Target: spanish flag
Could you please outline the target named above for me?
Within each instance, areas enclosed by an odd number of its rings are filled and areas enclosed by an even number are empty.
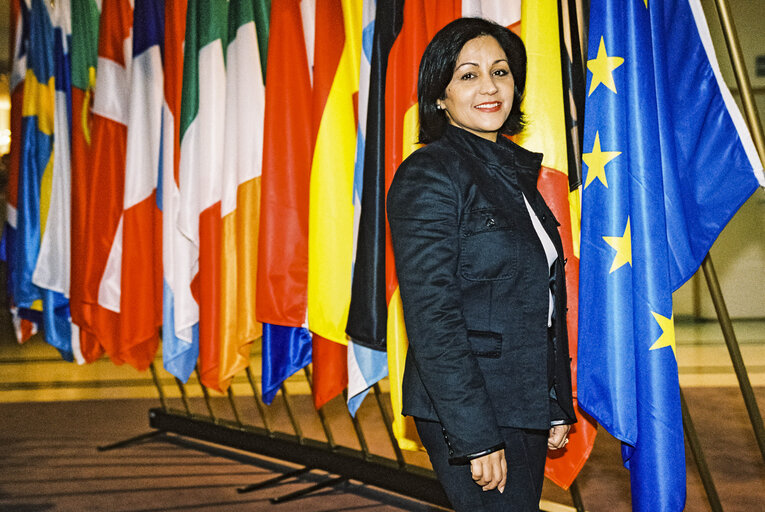
[[[440,28],[461,15],[461,0],[444,1],[428,0],[410,0],[405,3],[402,29],[393,45],[389,56],[386,83],[385,191],[389,188],[397,168],[406,157],[419,147],[417,143],[419,124],[418,119],[417,82],[420,59],[428,43]],[[396,276],[389,228],[386,223],[386,295],[388,303],[387,342],[391,402],[394,416],[393,429],[400,446],[405,449],[418,450],[418,439],[412,419],[402,417],[401,385],[408,342],[404,322],[402,305]]]
[[[353,254],[354,211],[353,206],[354,165],[356,152],[357,126],[354,95],[358,93],[361,44],[362,2],[358,0],[327,0],[317,2],[315,48],[320,49],[316,54],[314,64],[313,123],[316,140],[312,163],[310,189],[308,284],[308,327],[313,333],[314,405],[318,408],[342,391],[347,386],[347,336],[345,332],[350,301]]]
[[[542,169],[538,181],[538,188],[560,224],[559,229],[567,262],[565,267],[567,291],[569,352],[572,359],[572,381],[575,397],[574,403],[578,422],[572,426],[566,450],[550,452],[545,470],[546,477],[567,490],[591,453],[596,433],[596,423],[579,410],[576,399],[576,371],[579,268],[578,261],[579,231],[579,189],[570,190],[563,81],[562,72],[558,4],[555,0],[523,0],[521,15],[521,35],[526,46],[528,57],[526,91],[523,107],[528,125],[515,141],[529,150],[543,153]]]

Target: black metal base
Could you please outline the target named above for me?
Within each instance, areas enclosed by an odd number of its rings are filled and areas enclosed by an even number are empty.
[[[269,499],[272,504],[276,504],[285,503],[302,497],[322,489],[342,484],[349,480],[345,477],[337,477],[333,478],[329,478],[312,486],[281,496]]]
[[[305,467],[282,474],[268,480],[237,489],[237,493],[247,493],[263,489],[274,486],[287,479],[299,476],[311,471],[311,468]]]
[[[144,440],[153,438],[160,435],[164,433],[162,430],[156,430],[139,435],[111,444],[97,447],[97,451],[107,451],[124,447],[140,442]]]
[[[412,466],[401,468],[396,461],[374,455],[366,455],[360,451],[340,446],[333,449],[326,443],[282,433],[270,433],[265,429],[249,426],[241,426],[235,423],[222,420],[212,421],[206,417],[190,416],[182,412],[155,408],[149,411],[150,426],[163,432],[178,434],[298,464],[308,468],[319,469],[341,477],[329,480],[326,485],[336,484],[343,480],[355,480],[412,498],[444,507],[451,507],[440,484],[431,470]]]

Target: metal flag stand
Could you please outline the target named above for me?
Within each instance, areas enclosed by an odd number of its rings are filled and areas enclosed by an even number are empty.
[[[393,433],[392,418],[385,395],[378,384],[373,385],[371,392],[392,451],[393,459],[371,452],[362,421],[348,414],[360,450],[336,443],[330,420],[322,409],[314,410],[325,439],[321,441],[306,436],[300,421],[300,416],[286,385],[282,385],[279,395],[292,429],[292,434],[276,430],[265,406],[260,399],[260,392],[250,369],[246,369],[245,373],[262,427],[246,423],[237,401],[246,400],[244,396],[236,397],[231,386],[225,397],[214,397],[199,383],[206,413],[202,414],[193,412],[185,384],[175,380],[179,389],[182,409],[171,408],[153,363],[151,373],[158,392],[161,406],[149,410],[149,424],[155,430],[98,449],[103,451],[120,448],[149,439],[173,434],[277,459],[298,465],[295,469],[261,482],[238,488],[236,492],[245,493],[273,487],[290,479],[302,477],[313,471],[322,471],[327,475],[316,483],[298,491],[271,498],[273,504],[291,501],[328,487],[334,487],[353,480],[438,506],[450,507],[448,500],[432,470],[407,462]],[[555,504],[555,510],[586,511],[575,481],[570,488],[574,507]],[[227,401],[232,419],[216,413],[215,402]],[[303,376],[311,389],[311,371],[305,367]],[[376,407],[369,404],[367,411]],[[544,501],[541,510],[546,510]]]

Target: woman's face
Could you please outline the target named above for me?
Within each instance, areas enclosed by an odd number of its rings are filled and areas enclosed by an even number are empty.
[[[498,133],[510,113],[514,96],[514,81],[505,52],[494,38],[486,35],[477,37],[467,42],[463,47],[457,59],[453,76],[446,88],[444,98],[437,101],[438,107],[444,109],[450,124],[464,129],[476,135],[492,141],[496,141]]]

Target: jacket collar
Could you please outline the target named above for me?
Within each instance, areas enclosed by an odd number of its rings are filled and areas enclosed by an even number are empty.
[[[506,169],[513,168],[520,174],[519,178],[536,180],[540,171],[543,155],[539,153],[532,152],[525,149],[501,134],[496,143],[490,141],[458,127],[448,124],[443,137],[451,146],[464,150],[479,160],[491,165],[497,165],[501,168]]]

